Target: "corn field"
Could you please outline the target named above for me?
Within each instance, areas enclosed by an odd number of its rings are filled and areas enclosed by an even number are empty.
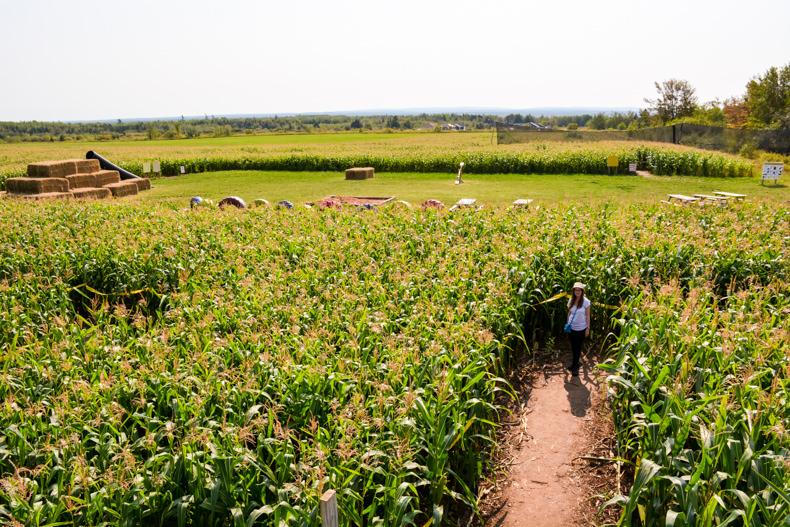
[[[337,490],[341,526],[440,526],[459,503],[476,510],[478,482],[489,476],[498,423],[507,399],[517,397],[505,379],[519,357],[530,353],[541,340],[562,333],[564,303],[537,304],[581,279],[596,302],[621,306],[617,311],[595,308],[592,325],[611,353],[604,367],[621,462],[635,472],[633,488],[609,501],[622,509],[621,525],[779,525],[788,519],[787,431],[788,265],[788,214],[783,208],[751,205],[725,210],[561,206],[523,214],[503,211],[443,213],[389,209],[373,212],[256,209],[224,211],[110,204],[26,204],[0,200],[4,231],[0,244],[0,517],[24,525],[317,525],[319,496],[327,489]]]
[[[209,146],[171,147],[164,143],[123,146],[108,144],[91,145],[119,166],[135,174],[143,174],[143,163],[156,159],[161,162],[161,174],[167,176],[180,174],[181,165],[189,173],[236,170],[289,171],[341,171],[353,167],[370,166],[379,172],[453,173],[458,170],[460,161],[465,163],[464,172],[471,174],[608,174],[607,156],[619,156],[619,173],[627,173],[630,164],[635,164],[639,170],[650,170],[653,174],[710,177],[744,177],[752,175],[752,162],[724,154],[673,146],[610,141],[592,145],[588,143],[564,143],[491,146],[478,135],[456,137],[454,142],[439,142],[449,134],[431,134],[426,137],[352,143],[280,144],[253,146]],[[62,145],[0,145],[0,190],[7,178],[25,176],[28,162],[83,157],[89,146],[75,143]]]

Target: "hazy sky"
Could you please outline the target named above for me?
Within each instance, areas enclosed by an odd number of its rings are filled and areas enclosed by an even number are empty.
[[[743,94],[749,78],[790,62],[789,0],[598,0],[402,0],[385,2],[374,0],[0,0],[0,121],[109,119],[214,114],[310,112],[469,106],[493,108],[568,107],[646,107],[643,98],[657,96],[653,82],[676,78],[690,81],[702,102]]]

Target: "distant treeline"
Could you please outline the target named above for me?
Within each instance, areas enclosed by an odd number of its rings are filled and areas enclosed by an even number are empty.
[[[242,134],[273,133],[310,133],[356,131],[415,130],[429,124],[436,125],[447,124],[462,125],[467,129],[489,129],[500,117],[494,115],[452,114],[424,114],[411,116],[379,115],[370,116],[314,115],[233,118],[208,116],[202,119],[192,119],[143,121],[131,121],[74,123],[30,121],[26,122],[0,122],[0,141],[6,142],[96,140],[102,141],[148,139],[169,139],[213,136],[218,137]]]
[[[145,121],[131,121],[74,123],[30,121],[24,122],[0,122],[0,141],[9,142],[100,141],[191,138],[196,137],[219,137],[243,134],[274,133],[310,133],[364,131],[400,131],[425,129],[438,132],[444,124],[461,125],[461,129],[470,130],[490,129],[496,122],[504,120],[501,116],[495,115],[447,113],[425,114],[408,116],[386,115],[360,116],[332,115],[311,115],[235,118],[207,116],[202,119],[188,119]],[[534,123],[554,127],[588,127],[594,129],[624,129],[635,126],[647,126],[636,113],[618,113],[608,114],[565,116],[542,116],[511,114],[503,118],[508,123]]]

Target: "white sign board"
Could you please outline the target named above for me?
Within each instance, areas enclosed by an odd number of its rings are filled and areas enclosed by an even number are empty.
[[[181,174],[185,174],[185,166],[180,166],[180,172]]]
[[[631,164],[629,164],[629,171],[632,172],[636,172],[637,168],[637,164],[633,163]]]
[[[151,163],[149,162],[144,162],[143,165],[143,173],[150,173],[151,171]]]
[[[775,162],[765,162],[763,166],[762,180],[778,180],[782,174],[784,165],[783,163]]]
[[[160,162],[158,161],[154,161],[153,164],[153,172],[156,173],[160,173]]]

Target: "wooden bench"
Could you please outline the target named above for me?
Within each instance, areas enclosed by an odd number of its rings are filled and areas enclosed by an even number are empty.
[[[668,203],[676,204],[689,205],[696,204],[699,202],[699,198],[684,195],[676,194],[669,194]]]
[[[744,201],[746,197],[746,195],[727,192],[721,191],[714,191],[713,194],[719,196],[728,197],[726,198],[731,198],[738,201]]]
[[[533,199],[518,199],[513,202],[512,207],[517,208],[524,208],[528,210],[530,209],[530,205],[533,201]]]
[[[723,196],[715,196],[700,194],[694,194],[694,197],[700,198],[700,204],[705,205],[713,204],[724,208],[728,206],[730,198]]]

